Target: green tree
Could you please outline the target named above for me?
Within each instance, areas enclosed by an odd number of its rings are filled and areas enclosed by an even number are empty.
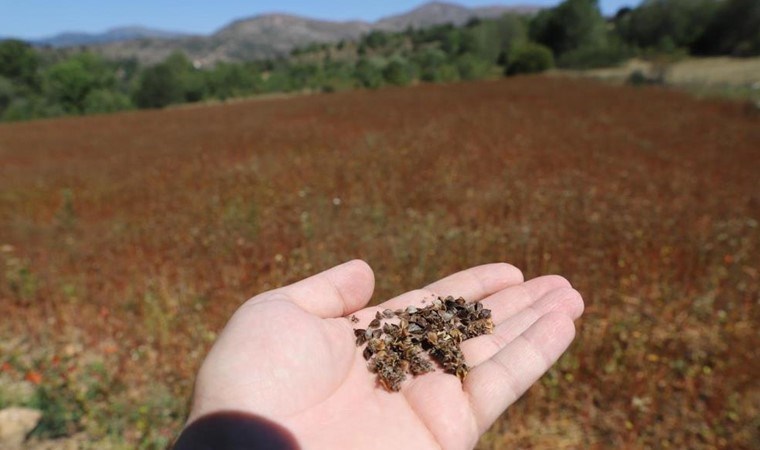
[[[441,31],[443,35],[440,40],[441,49],[449,55],[453,56],[460,53],[460,49],[462,42],[462,36],[460,30],[452,27],[451,29],[442,28]]]
[[[365,58],[360,58],[355,65],[354,76],[359,85],[364,88],[375,89],[379,87],[383,84],[383,73],[377,64]]]
[[[3,112],[15,97],[16,95],[14,84],[11,80],[3,76],[0,76],[0,117],[2,117]]]
[[[366,44],[367,47],[371,49],[379,49],[385,46],[389,43],[389,34],[383,31],[375,30],[370,32],[370,33],[363,37],[362,42]]]
[[[208,94],[213,97],[221,99],[244,96],[255,92],[258,88],[258,77],[253,71],[241,64],[227,63],[220,63],[212,70],[206,74],[207,86]]]
[[[32,94],[27,96],[15,98],[8,106],[3,113],[2,120],[9,121],[16,121],[52,117],[64,115],[67,114],[60,105],[52,104],[48,103],[41,95]]]
[[[584,47],[600,47],[606,45],[606,24],[601,14],[596,0],[566,0],[556,7],[541,11],[532,21],[530,25],[530,36],[533,40],[550,48],[556,56]]]
[[[412,73],[411,68],[407,61],[399,59],[394,59],[386,65],[382,72],[383,79],[389,84],[399,86],[404,86],[410,84],[412,80]]]
[[[620,14],[615,21],[617,33],[627,42],[638,47],[665,50],[672,50],[676,48],[689,48],[702,36],[719,7],[720,3],[715,0],[645,0],[640,6],[625,14]]]
[[[184,101],[184,89],[181,83],[179,74],[175,72],[168,66],[164,64],[160,64],[145,69],[140,76],[136,90],[133,95],[133,99],[137,106],[141,108],[161,108],[176,103],[180,103]]]
[[[729,54],[737,56],[755,56],[760,55],[760,2],[756,0],[727,0],[721,3],[700,37],[692,44],[692,50],[699,54]]]
[[[84,114],[98,114],[111,113],[131,109],[132,105],[130,98],[126,95],[116,91],[107,89],[96,89],[89,92],[84,101],[83,110]]]
[[[73,56],[53,66],[44,73],[44,91],[49,101],[59,104],[68,114],[79,114],[85,111],[85,100],[91,91],[98,89],[113,89],[115,82],[114,72],[102,58],[89,52],[85,52]]]
[[[487,76],[492,66],[490,62],[483,60],[472,54],[464,54],[455,59],[455,64],[457,68],[460,80],[473,80],[483,78]]]
[[[477,41],[477,56],[493,63],[498,63],[500,58],[502,58],[509,54],[513,49],[528,41],[528,19],[524,16],[513,14],[506,14],[495,20],[482,21],[473,31]]]
[[[420,77],[422,81],[431,82],[435,82],[442,81],[441,76],[441,68],[447,64],[447,58],[445,53],[439,49],[433,48],[426,48],[416,54],[414,60],[420,69]]]
[[[547,47],[537,43],[529,42],[516,49],[513,53],[505,69],[505,75],[512,76],[512,75],[538,73],[549,69],[554,66],[554,59],[551,50]]]
[[[195,69],[186,57],[181,53],[173,53],[163,63],[144,69],[138,80],[136,89],[133,94],[133,101],[139,108],[161,108],[173,104],[199,100],[203,98],[205,90],[205,84],[201,73]]]
[[[288,66],[288,75],[292,88],[299,90],[309,88],[316,88],[321,86],[323,79],[321,67],[314,63],[302,63]]]
[[[0,42],[0,76],[27,87],[36,92],[39,88],[39,76],[38,72],[40,64],[39,57],[36,51],[28,44],[24,42],[16,40],[5,40]]]

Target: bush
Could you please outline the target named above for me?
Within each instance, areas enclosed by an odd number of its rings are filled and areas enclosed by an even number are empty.
[[[412,80],[411,70],[408,64],[400,60],[393,60],[384,68],[382,74],[385,81],[389,84],[399,86],[404,86],[410,84]]]
[[[131,109],[133,105],[128,97],[121,93],[105,89],[98,89],[90,92],[85,99],[84,104],[84,114],[111,113]]]
[[[649,84],[649,78],[645,75],[643,71],[637,69],[630,74],[627,79],[627,83],[634,86],[640,86],[644,85]]]
[[[577,69],[589,69],[593,68],[614,66],[619,64],[632,56],[630,51],[622,45],[609,43],[600,46],[584,47],[569,51],[561,56],[558,61],[558,65],[562,67]]]
[[[2,120],[7,121],[17,121],[53,117],[66,115],[66,112],[60,105],[48,103],[44,98],[37,96],[31,96],[23,98],[18,98],[14,99],[3,113]]]
[[[698,40],[690,47],[696,54],[730,54],[734,56],[760,56],[760,3],[755,0],[727,0],[720,3],[717,11]]]
[[[95,89],[112,89],[115,84],[115,77],[112,69],[101,57],[91,53],[81,53],[56,64],[46,71],[44,77],[44,91],[48,100],[60,105],[67,113],[78,114],[84,112],[84,104],[86,97]]]
[[[459,78],[463,80],[472,80],[484,78],[488,74],[491,67],[490,63],[471,54],[462,54],[455,62],[458,70]]]
[[[15,90],[14,83],[9,79],[0,75],[0,116],[2,115],[2,111],[8,106],[16,95]]]
[[[243,96],[252,93],[258,88],[257,84],[258,80],[255,73],[241,64],[222,63],[217,66],[206,74],[206,88],[210,96],[223,100],[230,98]]]
[[[366,88],[373,89],[380,87],[383,83],[383,74],[379,67],[376,64],[369,60],[361,57],[356,64],[354,71],[354,76],[359,86]]]
[[[552,52],[548,47],[540,44],[528,43],[513,52],[506,65],[505,74],[509,76],[520,74],[539,73],[554,67],[554,60]]]

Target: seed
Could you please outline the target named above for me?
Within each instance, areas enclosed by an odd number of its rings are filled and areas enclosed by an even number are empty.
[[[354,332],[356,339],[356,344],[357,346],[361,345],[366,342],[367,339],[366,330],[362,329],[355,329]]]
[[[484,309],[481,303],[477,302],[469,304],[462,298],[449,296],[444,298],[438,297],[425,307],[410,306],[403,310],[392,311],[388,309],[376,313],[375,318],[366,330],[360,329],[354,330],[357,346],[366,345],[362,355],[368,360],[368,371],[376,374],[379,385],[389,391],[398,391],[407,374],[420,375],[434,370],[433,360],[447,373],[454,375],[463,381],[469,371],[459,344],[466,339],[492,332],[493,326],[490,310]],[[398,323],[383,323],[381,328],[381,320],[394,318],[398,317]]]

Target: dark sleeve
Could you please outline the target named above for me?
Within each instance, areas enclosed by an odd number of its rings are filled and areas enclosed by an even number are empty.
[[[282,426],[262,417],[239,412],[218,412],[200,418],[189,425],[182,431],[172,450],[241,450],[260,449],[283,450],[296,450],[300,448],[292,434]]]

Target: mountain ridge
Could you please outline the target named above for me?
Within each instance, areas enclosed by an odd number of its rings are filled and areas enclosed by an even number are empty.
[[[111,41],[101,35],[91,35],[95,41],[88,44],[79,42],[70,46],[86,47],[110,59],[135,58],[146,64],[153,64],[161,61],[175,51],[182,51],[198,64],[207,65],[227,61],[237,61],[280,57],[288,54],[292,49],[314,43],[326,43],[357,39],[362,35],[374,30],[394,32],[401,31],[410,27],[419,28],[448,23],[462,25],[472,18],[494,18],[506,13],[529,14],[538,11],[540,7],[527,4],[521,5],[493,5],[470,8],[453,3],[435,1],[424,4],[404,13],[388,16],[373,22],[357,21],[333,21],[283,13],[268,13],[234,20],[209,35],[191,35],[137,27],[121,27],[109,30]],[[123,39],[114,39],[118,31],[131,30],[133,36]],[[49,46],[60,48],[66,46],[50,42],[48,37]],[[68,40],[76,41],[78,33],[69,33],[75,35]]]
[[[189,33],[170,31],[152,28],[136,25],[130,25],[111,28],[103,32],[97,33],[93,33],[73,31],[69,31],[58,33],[52,36],[27,41],[35,45],[51,46],[56,48],[100,44],[149,38],[164,39],[170,39],[190,36]]]

